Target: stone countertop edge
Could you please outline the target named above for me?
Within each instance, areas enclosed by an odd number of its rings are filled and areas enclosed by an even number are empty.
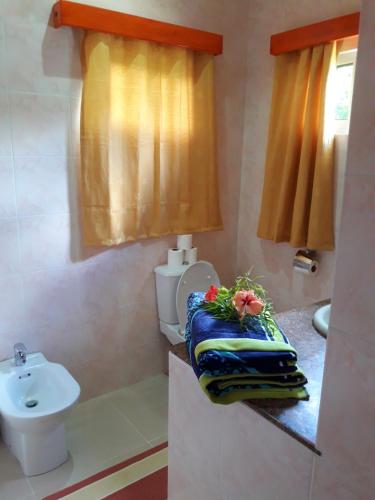
[[[283,330],[298,353],[298,364],[303,370],[308,380],[307,389],[311,398],[307,401],[300,401],[291,399],[279,400],[275,399],[263,400],[246,400],[239,403],[247,405],[255,411],[276,425],[315,453],[321,455],[320,451],[316,447],[316,443],[319,409],[321,395],[326,342],[325,338],[316,331],[312,324],[312,317],[317,309],[329,303],[329,299],[301,308],[294,309],[276,314],[274,318]],[[184,342],[170,347],[171,352],[190,365],[190,361]]]

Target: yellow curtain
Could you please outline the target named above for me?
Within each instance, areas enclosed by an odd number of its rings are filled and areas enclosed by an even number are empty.
[[[306,247],[318,250],[330,250],[334,249],[333,229],[334,136],[331,101],[333,71],[336,53],[335,43],[331,43],[277,56],[275,71],[271,114],[262,202],[258,230],[258,237],[278,242],[288,242],[295,247]]]
[[[81,203],[84,239],[87,245],[112,245],[139,239],[164,235],[223,229],[219,206],[217,173],[215,151],[213,56],[184,49],[88,31],[83,42],[82,58],[84,77],[81,116]]]

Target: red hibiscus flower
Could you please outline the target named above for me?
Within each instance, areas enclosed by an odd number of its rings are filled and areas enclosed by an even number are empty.
[[[205,300],[210,302],[216,300],[218,293],[218,289],[215,285],[211,285],[205,295]]]

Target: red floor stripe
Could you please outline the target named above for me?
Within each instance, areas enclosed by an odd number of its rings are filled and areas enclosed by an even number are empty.
[[[126,467],[151,455],[167,447],[168,443],[167,442],[159,445],[153,448],[108,468],[79,482],[65,488],[44,498],[44,500],[58,500],[65,496],[78,490],[82,488]]]
[[[149,475],[136,482],[131,484],[124,488],[106,497],[105,500],[167,500],[168,467],[165,467]]]

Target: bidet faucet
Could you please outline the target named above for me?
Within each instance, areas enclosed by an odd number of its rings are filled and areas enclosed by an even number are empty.
[[[14,346],[14,357],[15,365],[17,366],[21,366],[25,364],[26,362],[26,355],[27,351],[26,346],[22,343],[16,343]]]

